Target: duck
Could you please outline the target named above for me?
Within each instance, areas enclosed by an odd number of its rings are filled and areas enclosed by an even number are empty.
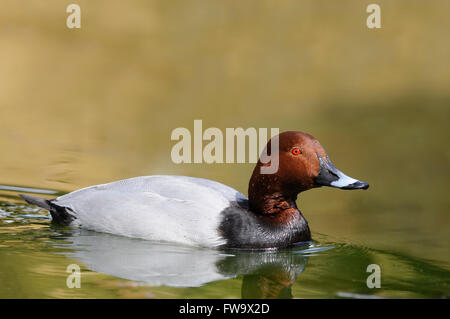
[[[347,176],[334,165],[318,140],[308,133],[296,131],[285,131],[270,139],[265,149],[268,154],[278,157],[278,170],[270,174],[262,173],[262,168],[270,165],[260,157],[249,180],[248,197],[233,188],[218,182],[197,177],[170,175],[156,175],[135,177],[80,189],[53,199],[42,198],[23,194],[19,194],[26,202],[49,211],[54,224],[77,227],[84,229],[128,237],[161,242],[169,242],[184,245],[223,249],[277,249],[311,241],[311,233],[308,223],[296,203],[297,196],[304,191],[325,186],[346,190],[368,189],[368,183]],[[278,152],[271,152],[273,138],[277,138]]]

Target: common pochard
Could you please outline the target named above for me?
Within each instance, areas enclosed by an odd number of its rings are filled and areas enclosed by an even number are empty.
[[[78,226],[86,229],[130,237],[208,247],[225,248],[244,248],[252,249],[286,247],[299,242],[311,241],[311,235],[308,223],[296,205],[297,195],[305,190],[323,186],[328,186],[344,189],[367,189],[369,184],[349,177],[336,168],[319,142],[309,134],[293,131],[286,131],[277,136],[279,145],[278,158],[279,166],[277,172],[272,174],[261,174],[261,167],[266,165],[260,158],[249,181],[248,199],[241,193],[231,187],[206,179],[182,176],[160,175],[137,177],[84,188],[50,200],[26,195],[21,195],[27,202],[49,210],[54,223]],[[271,155],[270,140],[267,146],[267,153]]]

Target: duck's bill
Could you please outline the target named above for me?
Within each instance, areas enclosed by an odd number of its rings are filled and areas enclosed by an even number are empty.
[[[327,160],[326,160],[318,154],[317,154],[320,166],[319,175],[315,178],[315,182],[317,186],[326,186],[349,190],[356,189],[365,189],[369,188],[369,184],[365,182],[357,180],[346,175],[335,167],[327,155]]]

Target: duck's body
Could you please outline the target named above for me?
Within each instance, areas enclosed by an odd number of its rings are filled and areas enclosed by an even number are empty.
[[[65,225],[72,225],[96,231],[110,233],[130,237],[208,247],[259,248],[285,247],[298,242],[309,241],[311,237],[308,224],[295,203],[298,193],[314,187],[329,186],[347,189],[367,188],[368,184],[348,177],[334,167],[322,147],[312,136],[298,132],[286,132],[279,135],[278,171],[274,174],[261,174],[261,167],[268,164],[258,161],[249,184],[249,199],[235,189],[214,181],[195,177],[161,175],[138,177],[85,188],[51,200],[22,195],[26,201],[49,210],[54,222]]]
[[[227,243],[218,231],[221,221],[221,212],[236,203],[237,200],[246,200],[245,196],[233,189],[222,184],[210,180],[181,176],[154,176],[138,177],[90,187],[73,192],[55,199],[52,204],[70,209],[75,218],[71,223],[92,230],[145,239],[175,242],[185,244],[212,247],[223,245]]]
[[[264,216],[259,217],[248,210],[248,200],[243,194],[232,188],[214,181],[200,178],[181,176],[156,175],[132,178],[81,189],[46,202],[54,220],[61,224],[76,226],[91,230],[131,237],[207,247],[221,247],[260,248],[273,247],[275,241],[279,247],[289,245],[290,228],[297,228],[303,235],[297,233],[298,241],[310,240],[309,230],[306,221],[300,214],[294,216],[285,232],[272,231],[274,226],[264,220]],[[21,195],[30,202],[34,201],[32,197]]]

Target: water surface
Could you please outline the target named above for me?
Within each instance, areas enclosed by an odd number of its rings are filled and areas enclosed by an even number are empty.
[[[8,298],[424,298],[448,298],[449,271],[444,264],[391,251],[376,249],[350,243],[318,233],[313,234],[314,240],[289,249],[256,251],[236,250],[219,250],[187,246],[129,238],[75,228],[53,225],[48,213],[15,200],[15,193],[2,193],[0,204],[0,279],[2,283],[1,298]],[[382,288],[368,288],[366,281],[370,273],[365,271],[370,264],[380,264]],[[73,264],[79,265],[81,272],[81,288],[67,289],[66,281],[68,276],[67,267]],[[50,190],[40,190],[40,193],[50,193]]]

